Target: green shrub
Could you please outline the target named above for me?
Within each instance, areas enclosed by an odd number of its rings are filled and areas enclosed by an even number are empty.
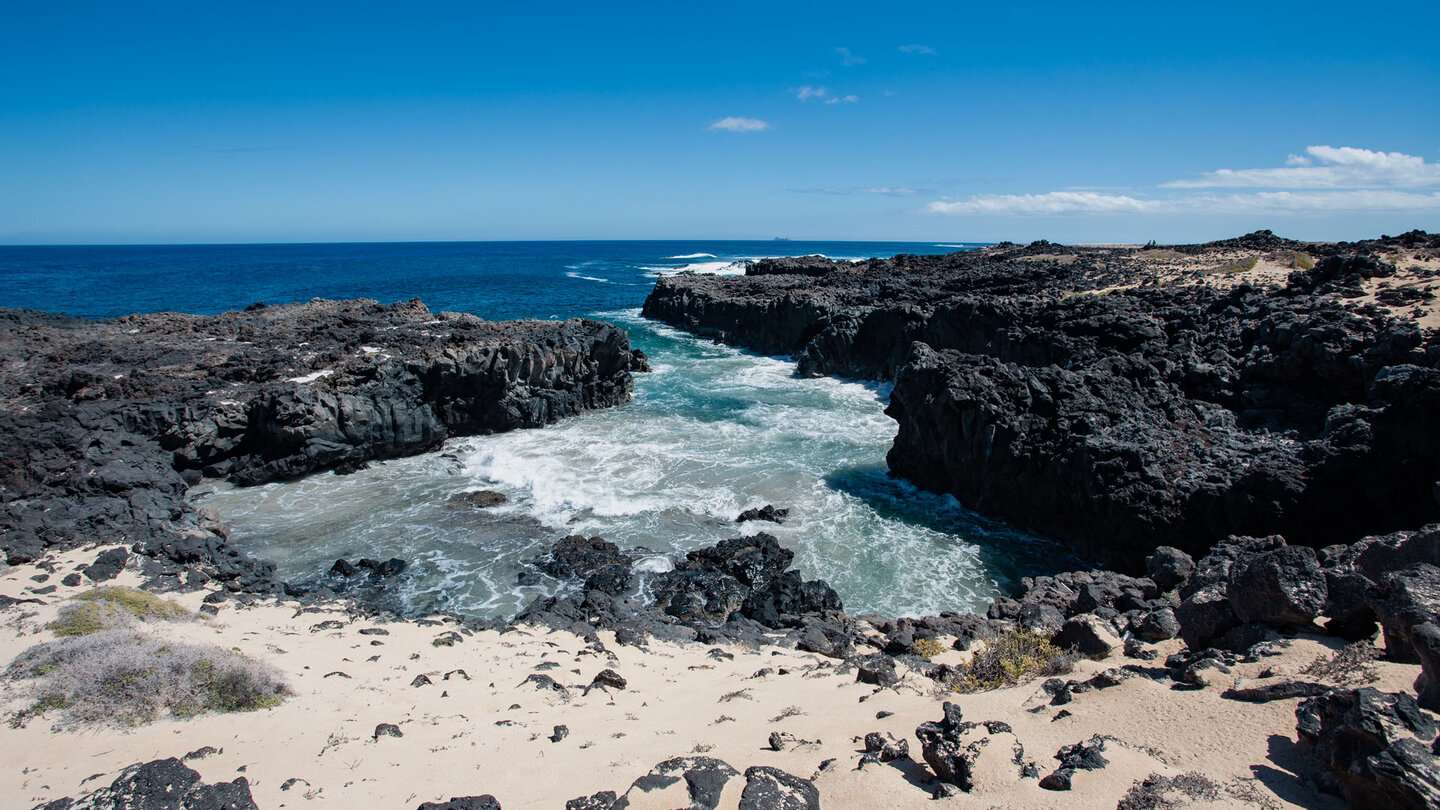
[[[948,648],[937,640],[922,638],[915,641],[910,648],[910,652],[915,655],[928,659],[934,656],[945,652]]]
[[[1239,259],[1229,262],[1214,269],[1213,273],[1232,275],[1247,272],[1253,269],[1258,263],[1259,257],[1251,257],[1247,259]]]
[[[191,613],[179,605],[162,599],[147,592],[119,586],[96,589],[79,594],[61,608],[59,617],[46,626],[58,636],[81,636],[101,631],[133,627],[136,620],[175,620],[193,617]]]
[[[53,710],[63,710],[66,723],[104,722],[134,726],[155,720],[167,711],[180,718],[208,712],[248,711],[276,706],[291,690],[271,667],[217,647],[168,642],[131,630],[108,630],[63,638],[31,647],[12,661],[3,674],[7,680],[32,682],[33,698],[29,707],[12,718],[12,725],[23,725],[29,718]]]
[[[1030,630],[1013,628],[986,642],[984,647],[962,666],[953,688],[955,692],[970,693],[1012,686],[1036,676],[1051,676],[1070,672],[1077,657],[1052,644],[1046,635]]]
[[[1314,260],[1308,255],[1300,251],[1294,250],[1289,250],[1285,252],[1289,259],[1289,263],[1293,267],[1304,270],[1314,269],[1315,265]]]

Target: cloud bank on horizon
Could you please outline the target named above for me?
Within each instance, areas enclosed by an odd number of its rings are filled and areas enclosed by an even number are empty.
[[[1148,214],[1294,214],[1440,211],[1440,165],[1416,156],[1357,147],[1307,146],[1304,155],[1290,155],[1284,167],[1248,169],[1218,169],[1193,178],[1160,182],[1156,190],[1184,190],[1154,197],[1141,192],[1122,194],[1082,190],[1066,190],[1018,194],[980,194],[957,200],[931,201],[922,213],[956,216],[995,215],[1009,216],[1082,214],[1105,215]],[[1242,189],[1266,189],[1224,194],[1190,192],[1196,189]]]

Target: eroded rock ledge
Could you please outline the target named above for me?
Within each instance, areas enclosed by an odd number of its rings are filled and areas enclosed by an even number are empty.
[[[368,300],[318,301],[205,316],[162,313],[96,321],[29,311],[0,310],[0,551],[11,564],[32,560],[48,548],[87,543],[139,543],[155,554],[249,590],[273,590],[273,566],[248,559],[226,543],[224,527],[188,506],[183,494],[202,475],[250,485],[327,470],[354,470],[368,461],[432,450],[448,437],[541,426],[586,410],[626,403],[632,392],[631,372],[646,369],[644,354],[631,349],[627,335],[615,326],[589,320],[488,322],[467,314],[431,313],[418,299],[386,306]]]
[[[900,425],[888,462],[892,471],[932,490],[953,493],[967,506],[1065,541],[1083,555],[1132,572],[1157,545],[1170,544],[1198,554],[1231,535],[1280,535],[1315,548],[1440,520],[1440,350],[1431,310],[1440,278],[1440,238],[1420,232],[1358,243],[1302,244],[1261,232],[1221,243],[1140,249],[1005,245],[945,256],[903,256],[852,263],[812,257],[754,262],[743,277],[683,275],[660,280],[644,306],[645,316],[764,353],[794,355],[800,372],[895,380],[889,413]]]

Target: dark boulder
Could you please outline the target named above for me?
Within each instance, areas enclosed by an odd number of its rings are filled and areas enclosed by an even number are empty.
[[[62,799],[42,807],[60,809],[74,807],[112,808],[130,810],[171,810],[178,807],[187,810],[259,810],[252,797],[247,779],[243,775],[230,782],[202,783],[200,774],[184,765],[179,759],[170,758],[131,766],[123,771],[108,787],[97,790],[80,800]]]
[[[1440,806],[1440,761],[1430,749],[1429,742],[1436,737],[1436,726],[1409,695],[1380,692],[1371,688],[1336,692],[1303,701],[1296,709],[1298,736],[1313,748],[1314,757],[1337,780],[1339,791],[1353,807],[1379,807],[1418,810]]]
[[[668,802],[667,806],[677,806],[679,801],[688,802],[689,806],[703,810],[715,810],[727,783],[741,773],[721,760],[700,756],[688,756],[667,760],[658,764],[646,775],[634,781],[626,794],[617,800],[616,807],[628,807],[650,795],[649,804],[659,797],[651,794],[663,794]],[[683,791],[681,797],[669,798],[676,791]]]
[[[899,759],[909,759],[909,741],[903,738],[897,739],[891,734],[887,732],[871,732],[864,736],[864,744],[866,752],[874,755],[882,763],[890,762]]]
[[[507,496],[502,493],[491,490],[479,490],[475,491],[454,494],[448,499],[448,503],[453,506],[467,506],[477,508],[489,508],[502,505],[508,501]]]
[[[1180,635],[1190,649],[1199,650],[1209,646],[1214,641],[1239,624],[1226,595],[1226,586],[1222,583],[1209,585],[1187,596],[1174,612],[1180,627]]]
[[[1167,607],[1146,614],[1135,630],[1135,636],[1150,642],[1156,642],[1176,637],[1180,634],[1180,624],[1173,609]]]
[[[1066,621],[1053,638],[1053,643],[1063,649],[1072,650],[1086,657],[1098,660],[1104,659],[1121,648],[1121,641],[1107,624],[1093,616],[1077,616]]]
[[[746,783],[738,803],[738,810],[820,810],[819,794],[813,783],[806,779],[794,776],[777,768],[766,766],[753,766],[746,769],[744,775]]]
[[[1434,712],[1440,712],[1440,627],[1431,621],[1413,627],[1410,636],[1414,651],[1420,662],[1422,670],[1415,683],[1419,705]]]
[[[1440,569],[1433,565],[1421,563],[1401,571],[1384,575],[1381,585],[1386,596],[1375,605],[1384,634],[1387,656],[1394,660],[1412,662],[1417,660],[1411,635],[1412,628],[1425,623],[1440,624]]]
[[[101,582],[113,579],[123,570],[130,556],[128,551],[123,547],[109,549],[100,553],[92,564],[83,569],[83,574],[92,581]]]
[[[1241,622],[1259,623],[1279,627],[1299,626],[1313,622],[1325,605],[1327,596],[1326,578],[1318,563],[1314,550],[1307,547],[1287,546],[1280,549],[1242,558],[1232,567],[1226,591],[1233,612]]]
[[[501,804],[491,795],[485,794],[479,796],[453,797],[445,802],[426,802],[418,806],[417,810],[501,810]]]
[[[742,523],[753,520],[758,520],[772,522],[778,524],[783,523],[790,511],[788,508],[777,508],[772,505],[768,504],[762,507],[745,510],[736,518],[736,523]]]
[[[804,626],[805,616],[843,611],[843,605],[837,593],[823,580],[803,581],[797,571],[786,571],[780,575],[772,577],[746,597],[741,607],[742,614],[764,625],[777,628]]]
[[[614,791],[601,791],[589,796],[583,796],[568,800],[565,806],[565,810],[610,810],[616,803],[618,796]]]
[[[733,577],[749,588],[758,588],[787,569],[793,560],[795,554],[781,546],[774,536],[762,532],[752,536],[724,540],[714,546],[695,550],[688,554],[683,567],[690,570],[707,570],[719,572]]]
[[[374,577],[385,579],[392,578],[402,573],[409,566],[406,561],[396,558],[383,561],[371,559],[361,559],[358,564],[359,569],[368,570]]]
[[[876,653],[862,657],[856,661],[856,681],[881,687],[892,687],[896,685],[899,679],[894,660],[888,656],[881,653]]]
[[[1160,546],[1145,560],[1147,576],[1154,581],[1161,591],[1171,591],[1187,580],[1195,572],[1195,563],[1192,557],[1179,549],[1168,546]]]

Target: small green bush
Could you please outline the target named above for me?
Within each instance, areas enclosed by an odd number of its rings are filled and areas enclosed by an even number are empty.
[[[12,725],[21,726],[31,717],[53,710],[64,710],[64,721],[75,723],[106,722],[121,725],[139,725],[156,719],[167,711],[180,718],[208,712],[248,711],[276,706],[291,690],[271,667],[217,647],[167,642],[135,631],[111,629],[62,638],[31,647],[10,663],[3,675],[10,681],[33,681],[33,699],[29,707],[11,719]]]
[[[194,617],[191,613],[179,605],[162,599],[147,592],[119,586],[96,589],[79,594],[61,608],[59,617],[46,627],[60,637],[79,636],[102,631],[133,627],[136,620],[176,620]]]
[[[1232,275],[1247,272],[1254,269],[1258,262],[1260,257],[1251,257],[1247,259],[1238,259],[1216,268],[1212,272],[1220,274]]]
[[[1013,628],[992,639],[963,666],[953,688],[955,692],[970,693],[1012,686],[1034,677],[1064,674],[1072,670],[1076,657],[1053,644],[1046,635],[1030,630]]]
[[[1315,268],[1315,262],[1310,256],[1300,251],[1294,250],[1289,250],[1285,252],[1288,255],[1291,266],[1304,270],[1309,270]]]
[[[937,640],[933,639],[922,638],[915,641],[910,648],[910,652],[915,655],[928,659],[944,652],[948,649]]]

